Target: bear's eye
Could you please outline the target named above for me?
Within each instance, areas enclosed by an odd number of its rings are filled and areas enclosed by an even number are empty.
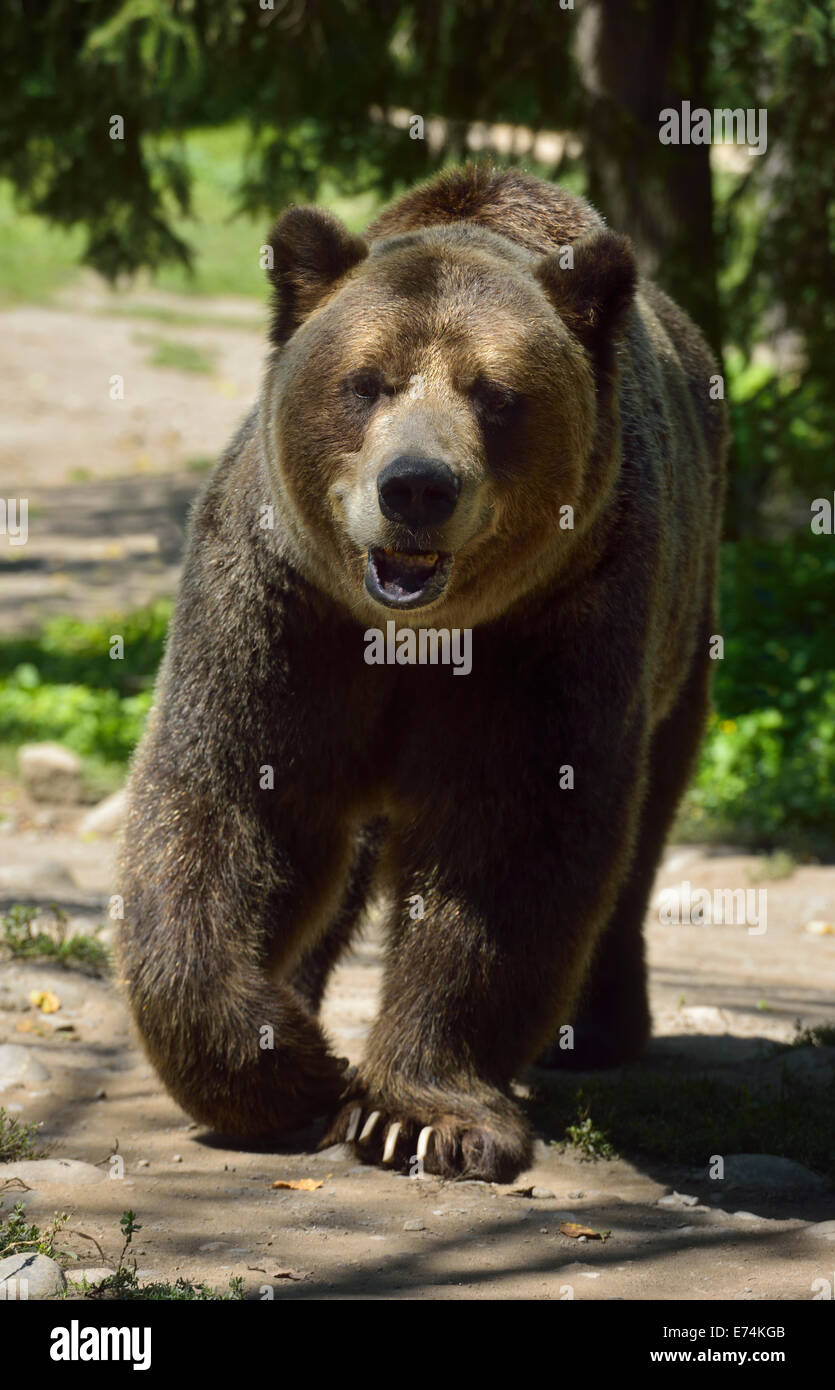
[[[492,423],[507,423],[512,417],[521,400],[519,393],[501,384],[480,379],[474,385],[472,391],[473,398],[480,412]]]
[[[382,382],[378,375],[372,372],[361,372],[354,375],[350,380],[350,387],[354,396],[363,402],[370,403],[376,401],[382,392],[383,388]]]

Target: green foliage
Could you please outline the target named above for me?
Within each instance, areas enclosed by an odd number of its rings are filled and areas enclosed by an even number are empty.
[[[220,1293],[207,1284],[194,1284],[180,1277],[173,1282],[157,1281],[140,1284],[134,1269],[122,1269],[104,1279],[97,1284],[84,1290],[90,1299],[133,1301],[243,1301],[243,1279],[230,1275],[227,1293]]]
[[[835,548],[826,536],[767,543],[747,541],[724,545],[721,583],[720,630],[725,640],[724,659],[716,662],[714,697],[716,706],[694,784],[689,792],[682,828],[695,838],[724,838],[765,847],[783,845],[803,853],[831,853],[835,845],[835,632],[830,619],[835,578]]]
[[[835,127],[835,87],[830,79],[835,57],[835,10],[829,0],[786,0],[777,7],[769,0],[717,0],[714,55],[716,99],[721,106],[767,108],[769,148],[765,157],[751,159],[746,173],[717,184],[717,240],[723,257],[719,280],[728,337],[749,364],[756,346],[796,335],[788,366],[758,366],[761,382],[750,395],[731,401],[736,454],[729,498],[731,534],[755,531],[764,498],[778,500],[793,483],[808,500],[827,491],[823,485],[831,476],[831,442],[835,428],[835,384],[831,346],[835,325],[835,222],[831,169],[832,132]],[[728,356],[729,373],[736,366]]]
[[[835,1025],[822,1024],[802,1030],[799,1019],[796,1025],[797,1031],[791,1045],[793,1047],[826,1047],[835,1048]]]
[[[245,166],[237,169],[230,189],[249,215],[260,215],[292,200],[313,197],[324,178],[347,195],[390,188],[426,174],[444,155],[369,113],[392,107],[412,108],[417,91],[426,117],[442,113],[451,120],[451,155],[459,154],[464,121],[483,119],[557,123],[577,116],[577,85],[572,77],[568,23],[556,21],[551,0],[521,0],[511,11],[502,0],[428,0],[422,5],[385,5],[379,0],[343,0],[309,15],[304,7],[186,4],[163,0],[54,0],[48,7],[15,7],[0,30],[0,75],[4,76],[0,173],[11,178],[30,208],[67,227],[81,225],[89,234],[84,259],[110,278],[143,265],[190,264],[193,242],[186,242],[179,222],[192,211],[192,170],[176,135],[189,126],[243,120],[252,136]],[[124,118],[124,139],[109,138],[113,114]]]
[[[586,1107],[579,1107],[576,1122],[565,1126],[566,1144],[577,1151],[583,1159],[601,1159],[610,1160],[617,1156],[606,1135],[594,1125]]]
[[[129,1210],[124,1212],[120,1220],[124,1241],[116,1271],[92,1287],[82,1286],[87,1297],[106,1300],[153,1301],[215,1301],[219,1299],[238,1301],[243,1299],[243,1280],[239,1277],[230,1277],[228,1294],[220,1295],[206,1284],[195,1285],[181,1278],[172,1283],[160,1282],[140,1284],[136,1272],[136,1264],[128,1265],[126,1259],[134,1234],[143,1228],[137,1221],[135,1212]]]
[[[832,440],[835,433],[835,399],[829,381],[797,366],[791,371],[779,371],[776,364],[761,360],[755,362],[733,347],[725,355],[729,407],[734,451],[730,476],[727,520],[730,532],[736,535],[761,534],[766,519],[772,531],[787,531],[785,514],[794,498],[807,509],[815,496],[832,496],[831,469]]]
[[[35,1225],[27,1223],[22,1202],[17,1201],[6,1223],[0,1221],[0,1258],[23,1251],[55,1257],[55,1240],[62,1231],[69,1217],[66,1213],[56,1214],[48,1230],[43,1231]]]
[[[0,680],[9,676],[22,664],[33,666],[41,684],[72,683],[125,694],[151,688],[161,657],[172,607],[170,600],[161,600],[150,606],[130,613],[83,621],[67,617],[51,618],[36,637],[7,638],[0,642]],[[124,659],[116,660],[110,658],[110,639],[114,634],[124,638]]]
[[[4,1108],[0,1107],[0,1163],[6,1163],[16,1160],[32,1159],[43,1156],[46,1151],[37,1147],[38,1124],[34,1123],[23,1123],[8,1114]]]
[[[109,967],[109,953],[97,938],[81,934],[69,935],[67,929],[67,914],[53,904],[50,910],[54,921],[49,931],[41,924],[39,930],[34,931],[34,923],[43,917],[43,909],[15,903],[0,920],[0,943],[14,958],[29,959],[47,959],[68,968],[80,970],[93,975],[103,975]]]
[[[787,0],[775,7],[770,0],[717,0],[718,21],[714,33],[714,65],[722,80],[716,84],[721,106],[767,106],[769,118],[769,150],[759,171],[757,158],[723,210],[718,231],[733,260],[741,252],[732,284],[726,281],[727,307],[736,342],[747,346],[761,338],[764,318],[776,310],[786,326],[798,329],[804,337],[811,372],[832,372],[831,342],[835,326],[835,220],[832,201],[831,146],[835,117],[835,89],[830,78],[835,58],[835,10],[829,0]]]
[[[33,678],[33,667],[18,667],[7,679],[0,681],[0,743],[18,745],[23,742],[50,739],[59,741],[83,756],[87,756],[109,763],[126,762],[137,741],[152,700],[150,692],[122,698],[116,690],[98,690],[85,685],[41,683]]]
[[[162,653],[172,604],[162,601],[126,616],[83,622],[65,616],[49,620],[40,636],[12,638],[0,643],[0,745],[16,746],[25,741],[55,739],[94,762],[94,769],[106,775],[109,766],[125,764],[138,739],[152,701],[152,686]],[[110,659],[111,636],[124,638],[124,659]]]

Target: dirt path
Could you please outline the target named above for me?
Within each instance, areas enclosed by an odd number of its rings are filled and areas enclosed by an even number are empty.
[[[29,538],[24,546],[0,545],[0,634],[35,627],[46,614],[63,613],[91,616],[132,607],[173,590],[188,505],[201,482],[201,473],[215,461],[258,394],[264,355],[265,308],[249,300],[207,300],[139,291],[113,295],[91,277],[50,308],[23,306],[0,314],[0,497],[29,499]],[[161,351],[174,361],[189,360],[204,371],[152,364]],[[111,378],[122,377],[123,399],[111,399]]]

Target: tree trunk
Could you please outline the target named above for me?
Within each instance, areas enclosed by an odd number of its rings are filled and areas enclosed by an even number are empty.
[[[683,99],[694,108],[706,105],[706,82],[713,15],[710,2],[682,4],[664,0],[584,0],[579,8],[576,57],[584,95],[584,137],[590,196],[613,227],[629,234],[636,246],[640,267],[690,313],[719,355],[722,344],[717,287],[709,145],[661,145],[659,113],[669,106],[680,112]]]

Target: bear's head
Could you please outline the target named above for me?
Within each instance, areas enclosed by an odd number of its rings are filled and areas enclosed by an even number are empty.
[[[628,240],[602,227],[547,255],[537,254],[469,220],[419,228],[364,243],[329,215],[311,208],[290,208],[272,232],[275,345],[262,398],[266,453],[295,561],[304,574],[364,622],[394,616],[414,627],[431,608],[431,621],[466,626],[495,617],[528,592],[554,579],[607,501],[618,462],[614,351],[632,301],[637,270]]]

